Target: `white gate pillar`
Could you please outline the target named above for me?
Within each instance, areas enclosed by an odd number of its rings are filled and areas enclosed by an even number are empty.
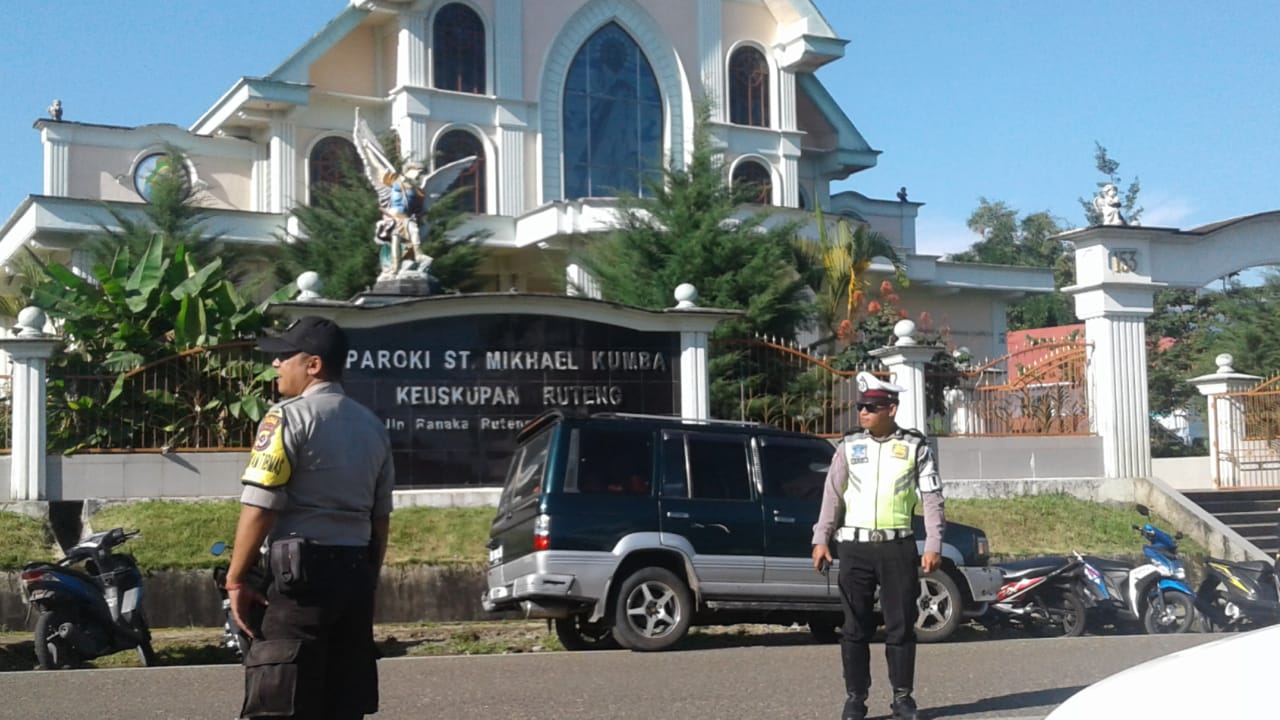
[[[688,313],[690,316],[680,329],[679,385],[680,389],[680,414],[681,418],[705,420],[710,418],[710,381],[708,365],[710,333],[722,319],[743,315],[742,311],[701,308],[696,305],[697,291],[693,284],[683,283],[675,288],[674,294],[677,304],[665,312],[672,313]]]
[[[36,307],[26,307],[19,313],[16,337],[0,338],[0,350],[7,351],[12,361],[11,390],[11,415],[10,500],[46,500],[47,420],[46,384],[48,360],[61,344],[60,338],[44,334],[45,314]]]
[[[917,345],[913,335],[917,326],[911,320],[901,320],[893,327],[896,338],[894,345],[870,351],[871,356],[879,359],[890,372],[890,381],[904,388],[904,392],[900,397],[898,409],[895,420],[900,427],[927,432],[927,412],[925,366],[942,347]]]
[[[1085,337],[1091,348],[1087,362],[1090,422],[1103,444],[1103,471],[1106,478],[1150,477],[1152,473],[1145,319],[1152,314],[1155,293],[1166,285],[1151,280],[1151,233],[1148,229],[1118,226],[1097,226],[1065,235],[1075,246],[1077,284],[1062,290],[1074,296],[1076,314],[1086,324]]]
[[[1263,379],[1259,376],[1237,373],[1231,366],[1234,359],[1230,354],[1223,353],[1216,357],[1217,372],[1189,379],[1188,383],[1194,386],[1207,398],[1210,463],[1215,475],[1215,484],[1219,487],[1235,487],[1239,485],[1238,466],[1235,460],[1243,438],[1245,426],[1243,398],[1228,394],[1244,392]]]

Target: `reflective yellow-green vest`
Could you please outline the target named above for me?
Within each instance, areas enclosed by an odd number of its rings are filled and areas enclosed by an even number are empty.
[[[843,495],[845,510],[843,526],[872,529],[906,529],[912,527],[912,520],[918,500],[917,489],[918,468],[916,462],[926,438],[918,432],[900,429],[882,441],[874,439],[865,430],[848,435],[842,441],[843,455],[849,471]]]

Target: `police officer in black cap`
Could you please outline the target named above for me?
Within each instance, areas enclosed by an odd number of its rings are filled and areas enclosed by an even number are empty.
[[[385,427],[371,411],[345,395],[339,383],[349,347],[345,333],[332,320],[311,316],[298,319],[281,334],[261,338],[256,347],[272,354],[282,401],[270,409],[260,424],[243,478],[242,506],[226,583],[235,622],[254,639],[244,659],[246,684],[242,716],[328,720],[353,720],[378,710],[378,692],[373,635],[374,592],[387,545],[394,479],[390,442]],[[264,595],[245,581],[265,538],[269,543],[270,584]]]
[[[891,710],[895,720],[918,720],[917,706],[913,696],[916,644],[914,626],[918,615],[919,571],[931,572],[940,568],[942,536],[945,528],[944,505],[938,467],[924,435],[917,430],[900,428],[895,421],[899,394],[905,390],[865,372],[858,374],[860,430],[847,434],[838,445],[828,472],[818,521],[814,528],[812,557],[815,568],[824,572],[832,561],[831,540],[838,541],[839,574],[838,582],[845,613],[842,635],[842,663],[847,694],[842,720],[864,720],[870,684],[870,641],[877,627],[873,610],[877,586],[885,628],[885,651],[892,694]],[[923,504],[926,535],[924,555],[918,556],[911,522],[919,499]]]

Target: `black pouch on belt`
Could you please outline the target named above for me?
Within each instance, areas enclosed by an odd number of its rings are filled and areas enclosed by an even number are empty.
[[[279,588],[286,591],[295,590],[303,586],[306,582],[304,557],[306,545],[306,539],[297,535],[290,535],[283,538],[278,539],[271,543],[269,554],[271,571],[273,577]]]

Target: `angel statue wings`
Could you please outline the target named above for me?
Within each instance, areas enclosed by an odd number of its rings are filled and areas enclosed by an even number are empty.
[[[383,152],[378,138],[362,118],[358,107],[355,111],[354,141],[366,177],[377,192],[382,216],[374,228],[374,241],[378,244],[381,264],[380,280],[398,277],[424,277],[432,259],[421,251],[422,225],[426,210],[448,191],[461,174],[471,167],[477,158],[471,156],[448,164],[427,175],[421,162],[414,160],[406,161],[399,172]]]

